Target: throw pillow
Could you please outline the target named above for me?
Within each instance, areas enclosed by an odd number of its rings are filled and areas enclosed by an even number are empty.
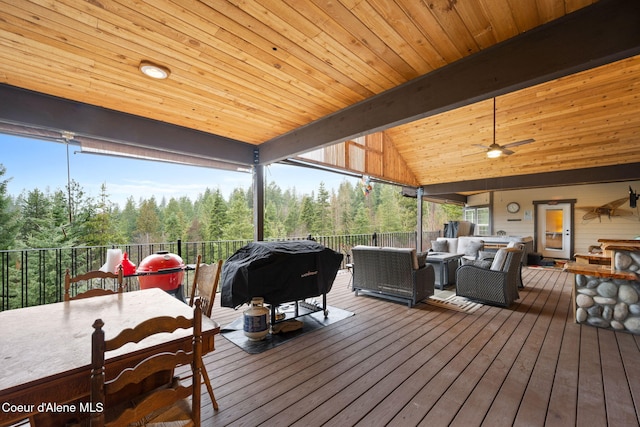
[[[478,259],[481,260],[488,260],[492,261],[495,256],[496,252],[486,251],[482,251],[482,250],[478,252]]]
[[[485,269],[489,269],[491,267],[492,263],[492,261],[490,260],[474,260],[472,261],[468,261],[471,265]]]
[[[496,271],[502,271],[505,262],[507,257],[507,250],[503,248],[497,251],[492,263],[490,269]]]
[[[440,241],[436,240],[437,241],[431,241],[431,248],[436,252],[448,252],[448,242],[445,240]]]
[[[483,249],[484,247],[484,241],[480,240],[471,240],[473,241],[469,241],[465,249],[464,255],[469,256],[476,258],[478,255],[479,251]]]

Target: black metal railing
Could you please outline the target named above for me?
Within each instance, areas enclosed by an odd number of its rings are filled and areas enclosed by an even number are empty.
[[[132,244],[112,246],[92,246],[37,249],[9,250],[0,251],[0,311],[61,301],[63,297],[64,274],[67,268],[74,275],[93,270],[97,270],[105,264],[108,249],[117,248],[127,253],[130,260],[137,265],[148,255],[161,251],[168,251],[180,255],[187,264],[195,262],[197,255],[201,255],[203,262],[210,263],[220,259],[225,260],[250,241],[248,240],[230,240],[232,241],[176,242],[145,244]],[[344,254],[343,264],[347,263],[350,257],[350,250],[353,246],[362,245],[406,247],[416,247],[416,232],[397,232],[350,235],[312,236],[318,243]],[[428,242],[438,237],[439,231],[422,233],[423,248],[429,248]],[[190,273],[188,270],[184,280],[186,296],[190,290]],[[129,289],[136,289],[131,280]],[[296,240],[310,238],[310,235]]]

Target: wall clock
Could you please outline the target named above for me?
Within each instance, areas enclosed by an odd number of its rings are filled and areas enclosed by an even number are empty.
[[[516,213],[520,210],[520,206],[518,203],[514,202],[511,202],[507,204],[507,211],[510,213]]]

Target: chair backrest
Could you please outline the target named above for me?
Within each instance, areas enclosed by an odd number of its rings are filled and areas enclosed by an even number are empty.
[[[72,277],[69,269],[66,270],[65,277],[64,301],[68,301],[72,300],[119,293],[123,292],[123,275],[122,266],[120,266],[117,273],[104,272],[99,270],[89,272]],[[93,279],[99,279],[102,284],[105,279],[114,280],[117,285],[116,291],[100,287],[101,288],[92,288],[91,285]],[[75,296],[71,296],[71,287],[75,284],[77,288],[80,288],[79,284],[85,281],[87,290],[83,292],[78,292]]]
[[[492,270],[505,272],[509,272],[514,271],[521,267],[520,263],[522,258],[523,251],[519,249],[513,248],[502,248],[498,250],[490,268]]]
[[[201,264],[201,255],[198,255],[194,275],[189,305],[193,306],[196,299],[199,299],[201,302],[203,313],[206,317],[211,317],[212,310],[220,278],[220,274],[223,262],[222,259],[213,264]]]
[[[104,323],[100,318],[93,323],[92,346],[91,394],[92,408],[102,408],[103,410],[91,414],[90,427],[121,426],[139,422],[161,409],[169,407],[191,395],[192,399],[190,418],[194,425],[200,425],[200,397],[202,362],[202,310],[198,301],[194,309],[193,320],[180,316],[175,318],[166,316],[149,319],[132,328],[123,330],[111,340],[105,340]],[[193,329],[193,347],[191,353],[180,350],[174,353],[163,350],[145,359],[132,368],[126,368],[109,381],[105,381],[105,352],[116,350],[129,343],[138,343],[143,339],[159,333],[171,333],[179,329],[189,329]],[[155,374],[165,372],[171,372],[176,368],[185,365],[192,365],[191,386],[183,386],[175,378],[171,383],[148,392],[124,405],[118,402],[117,413],[113,414],[104,402],[117,401],[117,393],[132,384],[137,384]],[[109,413],[108,423],[105,419]],[[114,400],[108,397],[115,396]]]

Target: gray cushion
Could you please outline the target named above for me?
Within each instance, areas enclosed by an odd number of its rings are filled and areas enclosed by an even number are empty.
[[[441,241],[431,241],[431,248],[436,252],[448,252],[448,243],[445,239]]]
[[[495,256],[496,252],[488,251],[481,251],[483,250],[479,251],[478,256],[477,258],[480,260],[487,260],[492,261]]]
[[[490,260],[469,260],[471,261],[466,261],[465,265],[471,265],[479,267],[484,269],[488,269],[492,266],[492,261]]]
[[[507,263],[507,260],[510,252],[522,252],[518,249],[514,248],[501,248],[497,252],[491,267],[492,270],[496,270],[506,272],[510,269],[511,262]]]
[[[507,257],[507,250],[503,248],[497,251],[492,263],[490,269],[496,271],[502,271],[505,262]]]
[[[481,240],[471,240],[473,241],[469,241],[465,248],[465,250],[464,255],[474,257],[474,258],[478,256],[479,251],[483,249],[484,247],[484,242]]]

